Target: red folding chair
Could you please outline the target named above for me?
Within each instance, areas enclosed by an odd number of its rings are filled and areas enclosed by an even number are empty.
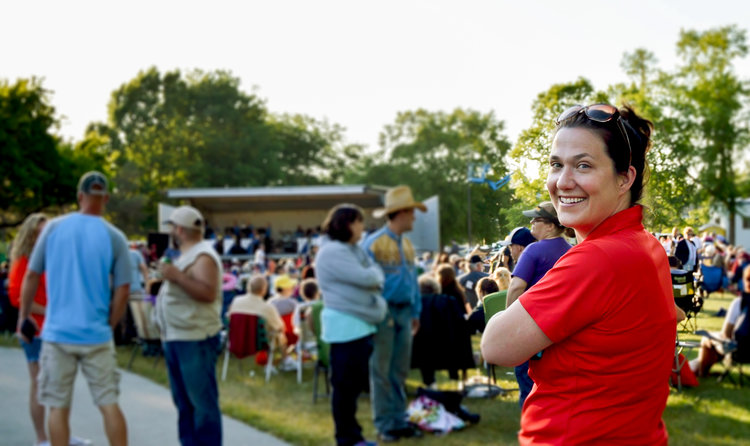
[[[273,356],[275,345],[275,336],[266,331],[264,322],[262,317],[254,314],[234,313],[229,316],[229,324],[228,341],[225,353],[222,374],[222,380],[226,380],[226,377],[230,353],[240,360],[247,357],[252,356],[262,351],[268,351],[268,359],[265,366],[265,379],[268,383],[273,369]],[[239,366],[242,372],[241,360]]]

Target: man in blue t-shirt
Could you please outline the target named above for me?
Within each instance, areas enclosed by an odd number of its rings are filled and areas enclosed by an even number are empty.
[[[562,237],[565,229],[559,222],[555,209],[551,202],[545,201],[532,210],[523,211],[523,215],[531,218],[531,235],[538,241],[530,244],[521,253],[513,272],[507,295],[506,309],[524,292],[537,283],[572,246]],[[519,384],[519,403],[521,408],[533,385],[533,381],[528,377],[528,361],[515,368],[517,380]]]
[[[119,383],[112,333],[114,327],[124,314],[127,304],[131,274],[131,262],[125,237],[122,232],[102,218],[108,198],[108,182],[103,174],[93,171],[82,175],[78,185],[78,202],[81,210],[54,219],[47,223],[32,252],[27,273],[23,282],[18,326],[34,322],[28,316],[41,274],[46,273],[47,295],[46,321],[41,336],[43,342],[40,361],[39,390],[39,403],[49,407],[48,427],[52,444],[67,445],[70,437],[69,422],[73,385],[79,364],[88,383],[94,402],[102,413],[105,429],[110,445],[127,445],[126,421],[118,405]]]

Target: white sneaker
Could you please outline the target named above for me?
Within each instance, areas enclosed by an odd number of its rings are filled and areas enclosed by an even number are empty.
[[[34,442],[34,446],[51,446],[50,442],[48,441],[43,441],[45,442],[35,443]]]
[[[74,436],[70,436],[69,446],[90,446],[93,444],[91,440]]]

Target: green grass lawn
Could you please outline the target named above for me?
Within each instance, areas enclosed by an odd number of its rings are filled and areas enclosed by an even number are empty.
[[[251,359],[243,360],[243,374],[239,371],[238,362],[235,358],[230,364],[227,380],[220,383],[221,406],[224,413],[296,445],[333,445],[333,424],[328,400],[324,398],[312,403],[312,369],[305,369],[302,384],[297,384],[295,372],[281,372],[273,377],[269,383],[264,382],[262,369]],[[678,392],[672,389],[664,415],[672,445],[750,445],[750,379],[745,379],[745,387],[738,388],[728,381],[717,383],[714,376],[702,379],[699,387]],[[442,437],[429,435],[419,440],[403,440],[400,444],[441,445],[458,445],[517,444],[516,436],[519,426],[520,413],[517,403],[517,391],[492,400],[482,399],[465,399],[464,403],[470,411],[481,414],[482,419],[480,423]],[[700,329],[719,330],[723,319],[713,316],[720,307],[728,308],[733,296],[714,294],[706,303],[697,323]],[[164,362],[160,361],[154,368],[152,360],[138,355],[132,370],[166,386],[167,380]],[[375,436],[369,401],[364,396],[359,402],[358,419],[364,428],[366,437],[371,439]],[[517,388],[512,369],[497,368],[498,383],[505,388]],[[413,371],[407,384],[409,392],[413,394],[421,382],[419,372]],[[120,347],[118,351],[120,366],[126,366],[131,351],[130,347]],[[457,384],[448,380],[447,375],[438,373],[438,381],[442,389],[455,389]],[[680,332],[680,340],[699,340],[698,336]],[[685,351],[689,359],[697,356],[697,350]],[[724,369],[720,363],[712,370],[717,374]],[[217,366],[217,374],[221,371],[222,358]],[[475,369],[470,375],[480,373]]]

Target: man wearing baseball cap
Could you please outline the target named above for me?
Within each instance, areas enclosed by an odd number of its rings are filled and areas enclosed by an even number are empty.
[[[385,275],[383,296],[388,303],[388,310],[385,320],[378,325],[374,340],[374,349],[370,359],[371,396],[375,426],[382,442],[391,442],[403,437],[418,437],[422,435],[420,430],[407,422],[405,382],[410,369],[412,338],[418,329],[421,310],[421,299],[417,281],[414,249],[410,241],[402,235],[411,230],[415,219],[414,213],[416,208],[426,213],[427,208],[423,203],[415,201],[409,186],[398,186],[389,190],[385,197],[385,206],[372,212],[375,218],[387,217],[387,224],[367,237],[363,243],[363,249],[383,268]]]
[[[171,237],[182,253],[172,264],[166,263],[159,264],[164,281],[157,299],[157,320],[161,331],[173,400],[178,410],[178,434],[182,445],[222,445],[222,430],[218,388],[215,372],[220,346],[222,291],[222,268],[220,258],[209,241],[203,240],[205,221],[201,213],[191,206],[180,206],[173,211],[166,223],[171,224]]]
[[[518,260],[513,272],[507,295],[506,309],[527,290],[537,283],[572,246],[562,237],[565,229],[559,222],[555,208],[549,200],[541,203],[533,209],[524,211],[523,215],[530,218],[531,229],[530,234],[538,241],[530,244],[524,249]],[[528,375],[528,361],[514,368],[519,385],[519,403],[523,408],[523,403],[533,387],[533,382]]]
[[[125,313],[129,292],[131,272],[131,261],[125,236],[120,230],[102,218],[109,196],[107,179],[101,172],[91,171],[79,178],[77,199],[81,210],[53,219],[47,223],[32,252],[22,288],[19,328],[27,318],[42,273],[46,273],[47,293],[48,299],[45,324],[41,337],[43,341],[40,361],[39,388],[39,402],[49,408],[48,426],[51,445],[71,445],[69,421],[73,387],[79,365],[87,381],[91,394],[102,415],[106,434],[110,445],[127,445],[127,428],[125,419],[118,405],[119,379],[112,335],[113,329]]]
[[[474,254],[469,259],[469,271],[459,276],[457,279],[460,285],[464,288],[468,302],[472,308],[472,309],[476,307],[478,302],[478,297],[475,291],[475,287],[481,278],[489,276],[484,271],[484,263],[480,255]]]

